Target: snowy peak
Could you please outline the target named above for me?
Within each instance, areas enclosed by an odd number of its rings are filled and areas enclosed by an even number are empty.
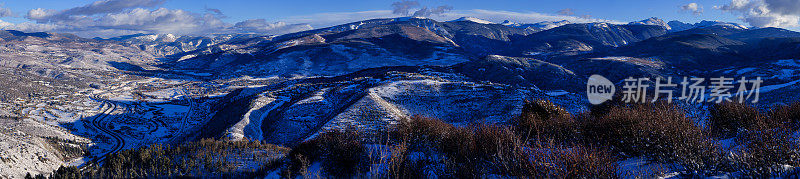
[[[668,30],[670,30],[672,29],[669,24],[664,21],[661,19],[654,17],[649,18],[644,20],[634,22],[630,22],[629,24],[634,25],[655,25],[664,27]]]
[[[518,28],[533,32],[537,32],[551,29],[565,25],[572,23],[568,21],[567,20],[557,21],[545,21],[532,24],[520,24],[512,22],[508,20],[506,20],[501,24],[506,26]]]
[[[520,25],[514,22],[509,21],[511,20],[506,20],[502,22],[501,25],[511,26]]]
[[[694,28],[694,25],[692,24],[686,23],[679,21],[674,20],[667,23],[671,28],[671,31],[681,31],[690,29]]]
[[[156,39],[154,40],[161,42],[175,42],[181,36],[177,36],[173,34],[164,34],[162,35],[158,35]]]
[[[461,17],[461,18],[451,21],[454,22],[472,22],[482,24],[494,24],[494,23],[489,21],[473,17]]]
[[[749,30],[746,26],[735,23],[718,21],[707,21],[705,20],[694,24],[686,23],[678,21],[671,21],[666,24],[672,28],[670,31],[675,32],[681,31],[698,28],[721,28],[735,30]]]
[[[569,24],[572,22],[565,20],[561,20],[563,21],[547,21],[536,23],[534,24],[542,30],[546,30],[558,27]]]
[[[748,28],[742,25],[734,23],[717,21],[703,21],[693,24],[684,23],[676,21],[673,21],[669,23],[674,29],[670,31],[674,34],[712,34],[721,36],[725,36],[742,32],[749,30]]]
[[[717,26],[721,26],[731,28],[744,30],[748,29],[747,27],[736,23],[725,22],[719,21],[708,21],[704,20],[700,22],[695,24],[694,26],[697,27],[704,27]]]
[[[107,40],[124,41],[149,42],[174,42],[178,39],[182,37],[177,35],[171,34],[131,34],[133,35],[128,35],[110,38]]]

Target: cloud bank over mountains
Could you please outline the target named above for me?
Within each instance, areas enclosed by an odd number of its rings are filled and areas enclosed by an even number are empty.
[[[292,24],[284,22],[267,23],[264,19],[252,19],[232,24],[223,21],[224,15],[221,10],[208,8],[202,14],[179,9],[169,9],[161,7],[166,0],[101,0],[83,6],[60,10],[38,8],[29,10],[24,17],[31,21],[16,24],[0,21],[0,28],[27,31],[41,31],[73,33],[80,36],[91,37],[97,36],[107,37],[140,33],[166,33],[196,35],[215,33],[245,32],[273,34],[279,34],[311,29],[308,24]],[[0,17],[7,16],[4,10],[0,7]]]
[[[716,6],[713,8],[740,15],[739,19],[755,27],[796,27],[800,25],[800,0],[733,0],[729,3],[721,6]]]
[[[405,16],[426,17],[441,21],[453,20],[462,17],[474,17],[491,21],[497,23],[507,20],[519,23],[535,23],[545,21],[556,21],[567,20],[575,23],[598,22],[623,23],[618,21],[602,19],[594,19],[587,15],[577,15],[570,9],[552,14],[529,12],[518,12],[476,9],[470,10],[454,10],[452,6],[447,5],[432,7],[425,6],[416,1],[400,1],[387,6],[391,10],[380,10],[348,12],[321,13],[298,16],[283,17],[280,22],[270,22],[264,19],[250,19],[237,22],[228,22],[224,21],[227,17],[222,10],[206,7],[203,12],[193,12],[181,9],[172,9],[163,7],[166,0],[99,0],[85,5],[66,9],[52,9],[36,8],[25,11],[16,9],[16,15],[11,9],[0,7],[0,17],[19,17],[27,19],[27,22],[13,23],[0,20],[0,29],[7,29],[34,32],[42,31],[49,32],[70,33],[85,37],[109,37],[139,33],[152,34],[204,35],[218,33],[255,33],[276,35],[331,26],[351,22],[377,18],[388,18]],[[787,11],[782,8],[775,11]]]

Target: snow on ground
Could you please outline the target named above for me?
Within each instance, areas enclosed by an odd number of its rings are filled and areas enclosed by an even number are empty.
[[[187,106],[171,104],[160,104],[156,105],[153,105],[159,108],[163,109],[163,111],[162,112],[167,115],[178,116],[188,111],[189,107]]]
[[[783,60],[780,60],[774,64],[781,66],[788,67],[800,67],[800,63],[798,63],[798,60],[792,59],[787,59]]]
[[[323,95],[331,90],[329,89],[331,88],[325,88],[318,91],[317,91],[310,97],[297,102],[295,105],[300,105],[314,103],[325,103],[327,102],[324,96]]]
[[[0,118],[0,167],[0,177],[5,176],[20,177],[29,171],[33,174],[41,172],[47,174],[62,165],[79,166],[108,152],[120,145],[125,149],[160,142],[170,141],[176,136],[181,136],[183,129],[193,124],[194,120],[186,115],[190,108],[185,101],[180,100],[183,87],[188,81],[182,80],[167,80],[159,78],[151,78],[139,79],[133,80],[121,80],[107,83],[99,89],[84,89],[70,95],[40,96],[30,99],[15,101],[13,105],[19,106],[16,112],[22,116],[21,120]],[[87,157],[64,158],[51,146],[53,142],[45,138],[54,137],[80,143],[86,147],[88,153]],[[140,101],[133,96],[135,92],[163,99]],[[119,145],[115,137],[121,138],[124,142]],[[108,129],[106,131],[100,130],[96,127]],[[81,145],[67,144],[76,147]]]
[[[750,68],[744,68],[736,71],[737,75],[742,75],[749,72],[756,70],[756,68],[752,68],[752,67]]]
[[[109,98],[109,100],[113,101],[122,102],[134,102],[138,101],[131,95],[133,94],[128,93],[127,94],[119,95],[118,95],[114,97]]]
[[[795,84],[800,83],[800,80],[797,80],[786,83],[773,85],[763,86],[760,88],[760,92],[763,93],[768,92],[782,88],[795,85]]]
[[[625,160],[617,162],[619,166],[619,174],[624,178],[631,178],[635,176],[646,176],[645,178],[653,177],[660,178],[670,178],[675,176],[679,173],[669,171],[669,165],[665,164],[653,163],[649,161],[645,158],[637,157],[629,158]]]
[[[560,96],[569,94],[571,93],[563,90],[556,90],[552,91],[548,91],[544,93],[550,96]]]
[[[401,81],[395,82],[373,89],[377,95],[394,104],[406,114],[411,115],[419,115],[438,118],[452,123],[469,122],[487,122],[491,123],[504,121],[515,113],[520,113],[518,108],[527,96],[522,91],[507,89],[498,86],[466,85],[462,83],[431,80],[416,80],[414,81]]]
[[[9,135],[0,133],[0,162],[0,173],[3,173],[3,176],[18,178],[22,178],[26,172],[37,173],[48,173],[64,164],[58,159],[58,155],[43,147],[47,145],[25,133],[19,132],[18,131]]]
[[[252,140],[262,140],[263,136],[261,129],[261,125],[262,121],[269,113],[269,112],[282,105],[290,99],[286,98],[274,98],[262,95],[259,96],[255,101],[249,108],[250,110],[244,115],[242,120],[238,122],[226,131],[226,136],[231,139],[240,140],[246,137]]]
[[[183,72],[183,73],[196,76],[211,76],[214,74],[208,73],[204,73],[188,72]]]
[[[175,100],[179,99],[184,96],[184,93],[182,88],[174,87],[173,88],[169,88],[163,89],[157,91],[145,92],[143,94],[152,96],[156,98],[157,99],[149,99],[148,102],[163,102]]]
[[[68,166],[73,166],[80,167],[82,166],[88,162],[91,162],[85,157],[80,157],[72,160],[67,163]]]
[[[347,109],[322,126],[322,130],[341,129],[348,127],[354,127],[364,130],[361,132],[371,133],[385,131],[386,127],[391,124],[396,124],[400,120],[407,117],[406,113],[393,104],[388,102],[376,94],[374,93],[370,93],[363,98],[362,98]]]
[[[69,131],[54,126],[46,125],[34,120],[27,119],[19,120],[0,118],[0,178],[6,177],[21,178],[28,172],[33,174],[42,173],[48,173],[62,165],[67,165],[60,159],[62,155],[56,151],[52,150],[51,144],[41,137],[50,137],[75,141],[88,144],[89,140],[70,134]]]
[[[797,76],[794,74],[796,74],[798,70],[796,69],[781,69],[775,77],[772,78],[777,78],[782,80],[786,80],[791,79],[791,78]]]
[[[461,21],[472,22],[482,24],[494,24],[493,22],[477,18],[473,17],[462,17],[453,21]]]

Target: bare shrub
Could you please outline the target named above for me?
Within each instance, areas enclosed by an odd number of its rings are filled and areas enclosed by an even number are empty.
[[[800,163],[800,144],[793,135],[797,128],[798,117],[800,117],[800,105],[797,103],[787,106],[775,106],[771,111],[769,117],[761,117],[747,125],[745,130],[737,135],[737,143],[741,144],[743,147],[736,151],[734,157],[737,169],[744,172],[747,176],[766,177],[781,176],[786,174],[786,170],[785,165],[796,166]]]
[[[756,130],[750,130],[740,135],[738,139],[745,146],[737,151],[735,156],[737,169],[745,172],[746,175],[753,176],[780,176],[785,172],[784,165],[797,166],[800,162],[799,158],[800,154],[797,141],[791,137],[792,131],[780,128],[772,128],[774,129]]]
[[[657,103],[655,104],[642,104],[611,107],[606,114],[596,117],[589,115],[583,115],[581,129],[587,143],[595,145],[608,146],[614,151],[618,152],[624,156],[645,156],[653,160],[665,162],[677,162],[688,171],[701,172],[719,170],[721,157],[721,152],[708,134],[692,120],[686,117],[682,111],[676,107],[665,103]]]
[[[90,178],[158,178],[181,177],[219,177],[223,178],[256,176],[273,169],[280,164],[280,154],[288,153],[289,149],[270,144],[266,144],[256,141],[243,140],[239,141],[232,141],[208,139],[203,139],[199,141],[188,142],[174,146],[158,144],[132,149],[127,149],[108,155],[102,166],[94,162],[90,167],[83,169],[84,175]],[[240,168],[240,161],[234,159],[256,162],[261,164],[257,171]]]
[[[458,132],[459,129],[448,123],[438,120],[418,116],[414,116],[409,119],[401,121],[390,134],[392,139],[400,141],[406,141],[411,150],[420,151],[430,151],[442,147],[446,148],[453,147],[457,147],[462,144],[454,144],[454,146],[442,146],[441,143],[448,134],[452,134]]]
[[[800,102],[796,102],[786,106],[774,106],[771,111],[770,116],[771,123],[779,125],[790,128],[797,131],[800,126]]]
[[[401,149],[406,154],[404,158],[393,152],[391,161],[397,161],[391,165],[394,171],[409,171],[403,169],[413,165],[419,168],[429,168],[429,171],[439,171],[438,175],[443,177],[466,178],[485,178],[491,174],[495,174],[503,176],[540,178],[545,177],[577,177],[581,178],[607,176],[616,176],[617,166],[615,157],[606,152],[579,146],[565,147],[561,145],[539,143],[535,146],[531,146],[517,135],[514,129],[506,126],[482,124],[472,124],[468,127],[457,127],[434,119],[418,117],[413,117],[398,125],[392,134],[401,146],[416,146]],[[416,162],[408,158],[410,153],[423,154],[422,161],[416,156]],[[417,170],[413,173],[422,173],[426,172]]]
[[[513,118],[510,123],[514,126],[518,134],[524,139],[532,139],[535,141],[540,141],[555,140],[561,143],[574,142],[578,136],[577,131],[577,126],[571,114],[561,107],[549,101],[543,100],[538,100],[534,101],[526,101],[524,105],[520,116]]]
[[[360,172],[364,163],[365,165],[366,148],[362,143],[362,137],[354,128],[349,128],[344,130],[332,130],[323,132],[317,137],[299,144],[290,153],[290,164],[284,170],[284,176],[288,177],[306,174],[307,168],[311,161],[321,160],[325,173],[331,176],[342,177],[350,177]]]
[[[320,157],[319,147],[318,146],[319,144],[317,140],[311,140],[305,141],[300,143],[293,148],[292,148],[287,157],[286,165],[282,168],[280,173],[283,178],[294,178],[295,176],[299,176],[307,174],[308,172],[307,170],[311,163],[309,162],[316,160]]]
[[[338,130],[330,131],[321,134],[317,139],[318,140],[323,163],[327,173],[333,176],[339,176],[341,177],[350,176],[359,172],[362,161],[366,153],[366,148],[361,141],[361,135],[353,129],[348,129],[342,131]]]
[[[457,162],[461,164],[472,163],[480,164],[483,166],[477,165],[465,165],[460,167],[457,171],[461,173],[461,177],[467,177],[462,173],[477,173],[484,174],[493,172],[510,176],[534,176],[538,172],[544,169],[537,169],[535,165],[528,160],[531,159],[530,153],[525,150],[527,147],[526,142],[517,136],[511,128],[503,126],[479,124],[468,128],[464,128],[472,137],[472,142],[468,143],[469,145],[456,153],[452,152],[449,153],[450,158],[458,159]]]
[[[552,150],[554,147],[551,148],[553,153],[545,156],[551,156],[551,160],[555,167],[551,167],[554,172],[549,175],[561,178],[584,178],[588,176],[595,178],[618,178],[618,172],[619,168],[616,164],[617,159],[611,155],[608,151],[590,147],[586,147],[579,145],[568,148],[564,148],[556,150]]]
[[[729,137],[735,135],[740,130],[754,125],[759,121],[764,119],[760,112],[755,108],[746,104],[728,102],[715,105],[709,109],[710,116],[708,120],[710,128],[712,133],[722,137]]]
[[[414,165],[413,161],[407,159],[408,151],[408,146],[405,142],[394,145],[390,148],[391,153],[388,162],[387,178],[399,179],[412,178],[424,178],[423,172],[418,170],[420,167]]]

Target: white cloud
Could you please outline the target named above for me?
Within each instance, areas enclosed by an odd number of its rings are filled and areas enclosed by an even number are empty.
[[[226,17],[224,13],[219,9],[211,8],[206,7],[205,10],[212,13],[216,16],[221,17]]]
[[[106,32],[101,34],[122,34],[130,32],[143,33],[165,33],[188,34],[201,34],[209,31],[226,27],[226,24],[211,14],[198,14],[178,9],[168,9],[164,8],[148,9],[163,4],[164,0],[100,0],[84,6],[61,10],[44,9],[40,8],[29,10],[26,17],[40,25],[28,25],[18,24],[13,27],[22,30],[47,29],[49,28],[35,28],[36,26],[55,27],[54,31],[81,34],[93,34],[83,32]]]
[[[343,12],[327,13],[320,13],[308,15],[297,16],[293,16],[285,18],[282,21],[298,24],[309,24],[309,25],[317,28],[322,27],[326,27],[348,23],[352,22],[365,20],[370,19],[399,17],[393,14],[391,10],[376,10],[374,11]]]
[[[777,13],[786,14],[796,15],[800,15],[800,1],[796,0],[765,0],[766,5],[767,4],[768,8]]]
[[[11,17],[16,15],[8,8],[6,8],[1,5],[0,6],[0,17]]]
[[[569,8],[565,8],[567,9],[562,9],[558,11],[557,10],[557,14],[567,16],[571,16],[575,14],[573,9]]]
[[[409,11],[414,11],[410,16],[417,17],[428,17],[445,13],[452,10],[453,8],[452,6],[442,5],[444,6],[439,6],[435,8],[422,7],[419,2],[415,0],[414,1],[405,0],[401,1],[395,2],[390,6],[393,7],[392,14],[405,16],[409,15]]]
[[[420,9],[414,12],[413,17],[428,17],[436,15],[440,15],[450,11],[454,8],[450,6],[439,6],[437,7],[432,9],[428,9],[427,7]]]
[[[163,5],[164,0],[101,0],[83,6],[61,10],[44,9],[40,8],[30,10],[25,17],[33,21],[19,24],[3,24],[1,28],[28,31],[46,31],[72,33],[87,37],[107,37],[140,33],[153,33],[160,34],[167,33],[185,35],[201,35],[213,33],[224,33],[253,32],[273,34],[280,34],[312,29],[308,24],[268,23],[262,19],[263,23],[252,24],[252,21],[242,23],[243,26],[237,27],[233,24],[227,23],[220,19],[226,17],[221,10],[206,8],[205,13],[195,13],[179,9],[169,9],[157,6]]]
[[[150,31],[158,33],[171,33],[180,32],[192,34],[200,32],[205,29],[219,28],[219,24],[210,23],[213,26],[204,26],[208,19],[204,19],[200,16],[180,9],[174,10],[163,8],[159,8],[155,10],[150,10],[137,8],[126,12],[107,14],[98,18],[90,20],[86,26],[92,26],[104,29],[135,30],[141,30]],[[213,21],[214,19],[209,19]]]
[[[693,2],[685,5],[680,6],[681,11],[690,12],[695,15],[701,15],[703,12],[703,8],[702,6],[698,4]]]
[[[403,15],[408,15],[412,8],[416,8],[421,6],[420,5],[418,1],[414,1],[402,0],[404,1],[395,2],[391,5],[393,9],[392,13],[394,14]]]
[[[740,19],[755,27],[795,27],[800,26],[800,2],[793,0],[733,0],[729,3],[722,6],[716,6],[713,8],[741,15]]]
[[[59,11],[42,9],[40,8],[29,11],[27,18],[41,22],[57,22],[70,21],[79,18],[83,18],[94,15],[121,12],[129,9],[145,7],[154,7],[163,4],[165,0],[99,0],[87,5],[63,10]]]
[[[0,21],[0,29],[7,30],[15,30],[31,32],[37,32],[48,31],[46,32],[55,31],[63,28],[63,26],[61,26],[53,24],[43,24],[27,22],[16,24],[8,22],[2,21]]]
[[[34,19],[34,20],[38,19],[42,19],[42,20],[51,15],[57,13],[57,11],[55,10],[44,9],[40,8],[38,8],[30,10],[26,16],[29,19]]]

